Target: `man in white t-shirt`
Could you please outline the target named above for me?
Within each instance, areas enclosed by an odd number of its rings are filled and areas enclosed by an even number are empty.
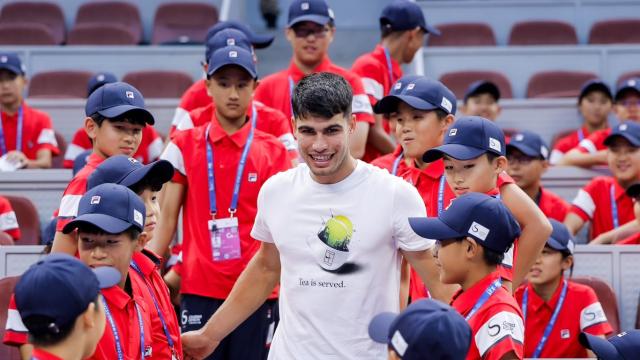
[[[280,321],[270,348],[269,359],[386,359],[387,350],[384,344],[377,344],[368,337],[367,326],[375,314],[387,311],[399,311],[400,268],[402,255],[417,270],[433,294],[446,301],[450,289],[440,285],[430,249],[435,242],[418,237],[410,228],[407,218],[427,216],[424,204],[415,188],[400,178],[392,176],[386,171],[354,159],[349,152],[349,134],[355,130],[355,121],[351,113],[352,92],[348,83],[339,75],[317,72],[302,79],[294,90],[292,106],[295,115],[294,126],[301,156],[306,164],[274,176],[263,185],[258,197],[258,211],[251,236],[262,242],[261,248],[241,275],[228,298],[202,329],[184,334],[182,339],[186,358],[201,358],[212,352],[219,342],[258,307],[280,281]]]

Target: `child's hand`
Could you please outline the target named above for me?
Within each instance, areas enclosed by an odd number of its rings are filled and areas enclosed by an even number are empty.
[[[16,168],[25,168],[29,160],[28,159],[25,154],[20,151],[15,150],[10,152],[7,155],[6,160],[16,165]]]

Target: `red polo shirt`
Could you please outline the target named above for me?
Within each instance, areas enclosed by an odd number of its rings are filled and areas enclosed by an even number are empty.
[[[385,169],[390,173],[393,174],[393,170],[394,164],[397,159],[402,156],[403,152],[402,147],[398,145],[392,153],[381,156],[372,161],[371,164],[380,168]],[[408,167],[403,157],[399,162],[395,175],[400,176],[406,171]]]
[[[289,68],[268,76],[261,81],[254,94],[254,98],[259,101],[270,107],[281,111],[287,118],[291,119],[292,115],[291,108],[291,103],[289,77],[296,85],[305,75],[295,64],[292,59]],[[357,75],[350,71],[333,64],[327,55],[323,60],[313,72],[329,72],[342,76],[351,85],[353,93],[352,109],[352,113],[356,116],[356,120],[374,124],[375,122],[372,109],[368,97],[365,92],[361,78]]]
[[[585,126],[557,140],[551,153],[549,160],[551,164],[555,164],[568,152],[572,149],[577,147],[580,142],[588,137],[590,134]]]
[[[182,355],[182,347],[180,337],[180,329],[173,305],[170,298],[169,291],[159,271],[159,267],[161,263],[161,259],[150,251],[145,249],[140,252],[135,252],[132,257],[132,262],[135,262],[141,272],[141,274],[134,269],[130,273],[133,284],[133,289],[135,293],[141,296],[144,300],[148,309],[150,309],[152,350],[154,358],[171,359],[172,351],[165,333],[158,309],[162,315],[168,331],[174,344],[174,350],[176,354]],[[155,302],[159,306],[156,310]]]
[[[15,301],[15,295],[12,293],[9,303],[7,314],[7,318],[5,326],[5,331],[3,341],[5,345],[18,347],[28,343],[28,331],[22,321],[20,314],[17,309]]]
[[[640,245],[640,233],[636,233],[636,234],[630,236],[626,238],[615,243],[615,245]]]
[[[0,196],[0,232],[4,232],[8,234],[15,241],[19,240],[21,236],[20,230],[16,215],[9,201],[4,197]]]
[[[37,158],[37,152],[44,149],[50,150],[53,156],[60,153],[50,117],[46,113],[32,108],[23,101],[22,108],[23,115],[22,126],[22,146],[19,150],[23,152],[28,159],[33,160]],[[9,115],[3,111],[1,113],[2,129],[5,145],[8,152],[16,150],[18,133],[18,112],[12,115]],[[4,155],[0,148],[0,156]]]
[[[579,343],[578,336],[582,331],[594,335],[607,335],[613,331],[607,320],[601,304],[592,288],[588,286],[569,281],[565,301],[560,311],[556,322],[551,331],[547,341],[540,354],[540,358],[587,358],[587,350]],[[558,303],[563,286],[561,282],[548,302],[539,296],[534,290],[531,284],[521,286],[516,290],[515,295],[517,302],[522,305],[524,290],[528,288],[527,314],[525,324],[525,330],[526,336],[524,345],[525,357],[532,357],[538,345]]]
[[[205,80],[201,79],[192,84],[185,92],[182,96],[171,123],[170,134],[171,137],[179,123],[188,116],[190,111],[209,105],[214,102],[208,93]]]
[[[591,229],[590,240],[605,232],[614,229],[614,213],[613,209],[617,208],[617,217],[619,226],[623,225],[635,219],[633,211],[633,202],[631,198],[625,194],[625,189],[621,187],[613,177],[605,176],[601,176],[595,178],[581,189],[573,201],[570,212],[579,216],[583,221],[592,223]],[[610,194],[613,188],[613,200]]]
[[[34,348],[32,354],[32,359],[37,360],[64,360],[64,359],[38,348]]]
[[[87,192],[87,181],[89,176],[104,159],[99,155],[93,152],[87,159],[87,163],[75,176],[70,182],[64,192],[62,197],[58,211],[58,220],[56,228],[56,232],[61,232],[65,225],[74,219],[77,215],[80,198]]]
[[[545,189],[541,186],[537,203],[539,207],[546,216],[561,222],[563,222],[571,206],[563,199],[557,195],[552,192]]]
[[[253,142],[249,151],[241,184],[237,213],[241,243],[241,258],[236,260],[218,261],[213,260],[208,221],[211,220],[208,187],[207,162],[205,137],[206,125],[177,133],[167,147],[161,158],[171,161],[176,170],[173,181],[185,185],[187,190],[183,205],[183,236],[182,253],[183,264],[181,293],[225,300],[238,277],[260,246],[260,242],[251,238],[250,233],[257,210],[257,198],[260,188],[269,177],[290,167],[290,161],[285,148],[276,138],[256,129]],[[228,135],[219,124],[217,120],[212,120],[208,139],[213,147],[214,158],[215,184],[218,213],[216,219],[229,218],[229,209],[239,161],[250,130],[247,124],[232,135]]]
[[[521,311],[518,304],[505,288],[499,287],[468,321],[473,335],[469,351],[465,359],[470,360],[480,359],[487,360],[497,360],[512,350],[519,358],[523,358],[524,326]],[[459,290],[454,296],[451,304],[464,318],[468,315],[489,286],[500,276],[498,272],[493,272],[465,291]]]
[[[142,131],[142,138],[137,151],[133,156],[133,157],[145,165],[158,159],[163,150],[164,144],[162,139],[153,126],[145,126]],[[66,168],[73,168],[73,164],[76,157],[84,151],[92,148],[92,144],[90,139],[83,128],[79,128],[76,132],[73,137],[72,141],[69,145],[65,153],[63,166]]]
[[[594,154],[601,150],[607,149],[604,144],[604,140],[610,135],[612,130],[611,128],[606,128],[608,129],[599,130],[591,134],[585,139],[580,142],[577,148],[580,152]]]

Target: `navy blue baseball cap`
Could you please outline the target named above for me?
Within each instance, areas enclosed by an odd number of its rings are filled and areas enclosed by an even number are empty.
[[[636,198],[640,197],[640,182],[630,185],[626,190],[627,197],[628,196],[632,198]]]
[[[546,245],[553,249],[570,255],[574,253],[575,247],[575,241],[573,237],[570,233],[567,227],[562,223],[554,219],[548,219],[552,226],[552,232],[546,243]]]
[[[118,81],[117,77],[113,73],[107,72],[99,72],[92,76],[89,81],[87,87],[87,96],[91,95],[96,89],[105,84],[109,83],[113,83]]]
[[[118,184],[128,187],[132,187],[145,179],[154,187],[160,187],[165,183],[171,180],[174,174],[174,169],[171,163],[165,160],[159,160],[146,165],[133,158],[122,155],[116,155],[108,158],[99,165],[89,176],[87,182],[87,189],[91,189],[101,184],[109,183]]]
[[[259,49],[268,47],[273,41],[275,37],[274,35],[264,34],[257,34],[251,30],[248,26],[238,21],[234,20],[229,20],[225,21],[220,21],[208,29],[206,37],[207,42],[217,33],[222,30],[227,29],[235,29],[240,31],[244,33],[251,43],[255,49]]]
[[[629,141],[634,147],[640,147],[640,124],[632,121],[628,121],[619,124],[613,128],[610,134],[604,141],[604,146],[610,146],[616,137],[622,137]]]
[[[155,121],[153,116],[149,111],[145,109],[145,104],[143,96],[136,88],[129,84],[124,82],[116,82],[103,85],[96,89],[88,98],[85,107],[85,113],[87,117],[97,113],[107,118],[113,119],[129,112],[134,112],[140,115],[147,124],[153,125]]]
[[[219,49],[214,52],[209,60],[207,73],[210,77],[221,68],[228,65],[234,65],[242,67],[245,70],[255,79],[257,75],[256,65],[250,52],[243,48],[236,46],[226,46],[226,47]]]
[[[493,97],[496,102],[499,101],[501,95],[499,89],[496,84],[490,81],[486,80],[479,80],[470,84],[464,96],[464,100],[465,102],[471,97],[481,94],[488,93]]]
[[[400,95],[406,86],[410,83],[421,77],[421,75],[409,74],[410,75],[405,75],[398,79],[391,88],[388,95]],[[379,108],[380,100],[374,104],[373,109],[375,114],[380,114],[385,113]]]
[[[380,113],[391,113],[397,111],[398,104],[401,100],[413,108],[421,110],[431,110],[440,109],[449,114],[455,114],[457,103],[455,95],[444,85],[440,82],[421,76],[406,84],[399,95],[390,95],[386,96],[379,101],[377,109]]]
[[[440,35],[440,31],[426,22],[424,15],[419,5],[414,2],[406,0],[395,0],[384,8],[379,19],[380,25],[382,28],[387,27],[394,31],[400,31],[411,30],[419,27],[426,32],[436,35]]]
[[[455,199],[448,208],[437,217],[426,218],[418,217],[409,218],[409,224],[416,234],[425,238],[439,240],[455,239],[469,236],[485,247],[500,253],[506,252],[520,234],[520,227],[510,211],[500,200],[482,193],[468,193]]]
[[[599,79],[594,79],[588,81],[584,83],[582,87],[578,98],[579,102],[586,96],[590,93],[595,91],[599,91],[604,93],[609,99],[613,101],[613,96],[609,87],[606,83]]]
[[[96,300],[100,290],[114,286],[120,282],[121,276],[117,270],[111,267],[100,267],[93,270],[76,258],[66,254],[56,253],[42,258],[34,264],[22,275],[15,288],[15,296],[16,306],[30,334],[34,336],[59,333],[63,329],[72,326],[78,316],[85,312],[90,303]]]
[[[640,95],[640,78],[636,77],[633,77],[622,82],[618,87],[616,91],[615,97],[615,101],[619,101],[625,94],[629,92],[633,92]]]
[[[493,121],[477,116],[465,116],[456,120],[451,126],[445,136],[443,145],[439,146],[428,151],[423,156],[423,161],[428,162],[436,161],[446,155],[455,159],[462,160],[468,160],[476,158],[487,152],[491,152],[502,157],[506,155],[505,137],[503,132]]]
[[[617,335],[613,336],[606,340],[599,337],[584,332],[580,334],[579,339],[580,343],[585,347],[592,350],[599,359],[606,360],[628,360],[637,359],[640,351],[640,330],[630,330]]]
[[[87,191],[79,201],[78,216],[63,228],[63,232],[66,234],[71,232],[83,224],[90,224],[110,234],[118,234],[123,232],[133,226],[142,232],[146,215],[145,206],[139,196],[128,188],[122,185],[108,183],[99,185]]]
[[[376,342],[390,345],[403,360],[441,359],[458,360],[465,359],[470,345],[472,334],[470,326],[456,310],[445,304],[431,299],[423,299],[410,304],[400,315],[387,312],[376,315],[369,324],[368,330],[370,338]]]
[[[547,160],[549,156],[549,148],[544,141],[541,136],[533,132],[524,130],[517,133],[511,137],[509,144],[506,145],[507,154],[511,150],[515,149],[523,153],[529,157]]]
[[[299,22],[310,21],[324,26],[334,19],[334,14],[325,0],[293,0],[289,7],[287,27],[291,27]]]
[[[236,46],[244,48],[249,51],[253,53],[253,48],[251,43],[246,35],[242,31],[232,28],[228,28],[222,30],[218,32],[212,37],[207,41],[206,46],[205,59],[208,61],[212,53],[221,48],[228,46]]]
[[[17,53],[13,52],[0,52],[0,69],[4,69],[16,74],[20,75],[24,75],[26,72],[25,68]]]

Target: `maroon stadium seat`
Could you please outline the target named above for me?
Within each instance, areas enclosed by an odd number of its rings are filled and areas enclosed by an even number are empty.
[[[0,24],[6,25],[13,24],[23,24],[32,23],[44,25],[49,29],[54,40],[54,44],[60,44],[64,42],[65,38],[65,21],[63,13],[60,7],[56,3],[40,2],[34,2],[20,1],[8,3],[1,8],[0,15]],[[32,44],[36,46],[41,44]]]
[[[92,72],[67,70],[65,71],[52,71],[36,73],[31,80],[29,90],[29,97],[50,98],[85,98],[87,91],[87,84],[92,75]]]
[[[427,42],[428,46],[496,46],[496,40],[493,31],[489,25],[484,23],[451,23],[439,25],[437,27],[441,32],[441,36],[429,36]]]
[[[618,78],[616,82],[616,85],[621,84],[622,82],[627,80],[631,78],[640,78],[640,70],[635,70],[637,71],[632,71],[621,74]]]
[[[10,203],[16,214],[16,216],[21,232],[21,237],[18,244],[21,245],[36,245],[40,244],[40,226],[38,213],[33,203],[26,197],[10,195],[3,195]]]
[[[572,277],[570,281],[589,286],[593,289],[602,305],[603,309],[609,323],[613,329],[613,334],[618,334],[620,331],[620,323],[617,300],[614,290],[604,281],[598,278],[588,276]]]
[[[3,338],[5,333],[5,327],[7,320],[7,315],[10,299],[13,293],[15,286],[19,279],[19,277],[8,277],[0,279],[0,338]],[[0,359],[7,360],[21,360],[20,353],[17,347],[9,346],[5,345],[0,341]]]
[[[52,168],[59,169],[65,168],[63,166],[64,159],[64,155],[67,149],[67,143],[65,138],[59,132],[55,131],[55,136],[58,146],[60,153],[52,158]]]
[[[13,24],[0,24],[0,45],[57,45],[53,35],[50,30],[46,25],[33,23],[17,23]]]
[[[14,245],[14,241],[12,237],[8,234],[6,232],[0,231],[0,246],[7,246]]]
[[[577,34],[575,28],[569,23],[561,21],[525,21],[514,24],[511,30],[508,42],[509,45],[574,45],[578,44]]]
[[[588,44],[635,44],[640,43],[640,19],[618,19],[616,20],[607,20],[596,22],[590,30]]]
[[[208,29],[218,21],[218,11],[216,7],[205,3],[185,2],[174,2],[172,3],[166,3],[159,6],[155,15],[154,22],[152,40],[152,44],[175,43],[203,43]]]
[[[118,1],[94,1],[82,4],[78,10],[75,21],[74,30],[79,26],[88,24],[99,25],[110,25],[119,29],[128,31],[132,36],[134,45],[142,42],[142,22],[138,8],[133,3]],[[94,44],[103,45],[102,41]],[[123,45],[119,42],[112,45]],[[85,27],[85,32],[88,31]]]
[[[95,23],[88,23],[84,24],[78,25],[72,29],[68,35],[67,45],[135,45],[139,43],[135,35],[125,28],[123,28],[119,25]]]
[[[579,95],[582,85],[589,80],[596,79],[597,75],[590,72],[564,71],[545,71],[534,74],[529,80],[527,87],[527,98],[557,98],[576,97]]]
[[[443,74],[439,80],[449,88],[455,94],[458,99],[462,99],[468,88],[473,82],[480,80],[487,80],[496,84],[500,90],[501,98],[512,98],[512,89],[509,79],[501,73],[489,71],[458,71]]]
[[[128,73],[123,77],[122,81],[126,82],[134,86],[142,93],[145,98],[180,98],[186,89],[190,87],[194,80],[188,74],[177,71],[137,71]]]

